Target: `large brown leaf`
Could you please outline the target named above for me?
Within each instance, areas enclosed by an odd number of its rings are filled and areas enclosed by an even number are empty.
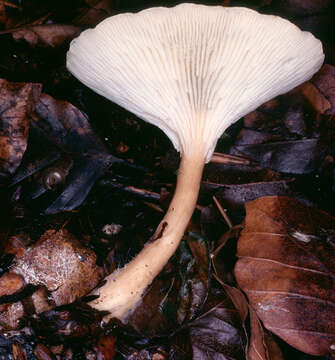
[[[235,268],[235,275],[240,286],[247,295],[251,304],[267,329],[279,336],[291,345],[304,352],[316,355],[329,354],[335,341],[335,244],[334,240],[335,228],[335,219],[326,213],[306,206],[294,199],[277,196],[261,198],[246,204],[246,214],[245,227],[238,242],[238,261]]]

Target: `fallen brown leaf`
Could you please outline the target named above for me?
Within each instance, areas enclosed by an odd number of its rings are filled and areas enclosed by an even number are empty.
[[[7,16],[4,4],[3,2],[0,2],[0,24],[5,24],[6,22]]]
[[[13,83],[0,78],[0,178],[6,179],[9,175],[13,174],[21,162],[22,158],[27,146],[27,141],[29,126],[29,122],[32,116],[32,112],[40,94],[41,88],[41,84],[23,83]]]
[[[309,82],[305,83],[302,87],[302,93],[307,99],[318,113],[328,115],[335,115],[335,67],[326,63],[321,69]]]
[[[2,34],[7,33],[11,33],[14,40],[19,41],[24,41],[34,47],[36,46],[45,47],[53,47],[61,46],[68,42],[78,35],[81,31],[80,27],[72,25],[60,24],[44,24],[42,25],[28,26],[17,29],[9,30],[0,33]]]
[[[98,356],[98,359],[109,360],[113,360],[115,356],[116,352],[116,337],[111,334],[101,336],[98,340],[95,346],[96,351]]]
[[[18,328],[19,324],[19,319],[23,317],[25,313],[23,305],[21,302],[17,302],[13,303],[0,305],[0,321],[2,325],[6,325],[11,328],[14,329]]]
[[[249,309],[250,319],[250,329],[251,335],[249,341],[247,356],[247,360],[284,360],[283,356],[280,349],[278,345],[273,338],[270,332],[263,328],[263,327],[254,310],[251,308]]]
[[[51,296],[57,306],[70,303],[85,295],[98,284],[102,274],[100,270],[96,265],[96,257],[93,251],[87,249],[81,246],[77,239],[66,230],[48,230],[35,245],[28,247],[22,256],[16,258],[15,263],[11,271],[24,277],[26,283],[36,285],[45,285],[51,293]]]
[[[329,215],[319,210],[310,208],[292,198],[276,196],[261,198],[246,204],[246,213],[245,225],[238,242],[238,255],[239,259],[235,267],[235,274],[239,285],[248,297],[249,301],[266,328],[274,333],[299,350],[314,355],[321,355],[330,354],[335,342],[335,262],[335,244],[334,240],[335,228],[335,219]]]
[[[37,344],[34,350],[34,355],[36,356],[37,360],[56,360],[56,358],[54,354],[50,351],[48,347],[43,344]]]
[[[78,15],[73,19],[72,23],[81,26],[94,26],[106,18],[113,14],[112,3],[110,0],[86,0],[86,7],[82,9]]]
[[[0,298],[3,296],[8,295],[6,296],[11,295],[19,291],[24,287],[25,283],[23,278],[21,275],[12,273],[9,272],[0,277]]]

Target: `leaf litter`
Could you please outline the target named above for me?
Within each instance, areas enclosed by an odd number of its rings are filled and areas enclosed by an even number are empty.
[[[324,359],[333,356],[332,321],[332,275],[324,275],[326,267],[331,274],[335,238],[334,231],[335,150],[334,91],[335,39],[330,30],[335,10],[332,1],[273,0],[246,2],[236,0],[203,2],[228,6],[249,6],[261,11],[286,17],[323,39],[327,62],[312,79],[288,94],[276,98],[263,105],[229,129],[219,142],[213,162],[206,166],[196,212],[179,251],[153,283],[126,326],[113,321],[102,329],[100,322],[103,316],[86,305],[90,291],[103,277],[135,255],[152,235],[172,194],[179,158],[161,132],[88,90],[69,75],[64,67],[67,45],[82,29],[94,26],[108,16],[126,11],[136,11],[152,5],[176,5],[176,1],[95,1],[57,2],[33,0],[29,2],[0,1],[0,46],[8,51],[0,53],[0,85],[1,126],[1,196],[5,213],[0,224],[0,358],[29,359],[227,359]],[[262,268],[256,259],[266,251],[269,259]],[[119,230],[109,236],[103,229],[116,223]],[[266,287],[266,293],[250,292],[250,286]],[[281,234],[273,245],[272,233]],[[278,269],[279,263],[289,264],[285,270]],[[259,212],[265,205],[268,218]]]

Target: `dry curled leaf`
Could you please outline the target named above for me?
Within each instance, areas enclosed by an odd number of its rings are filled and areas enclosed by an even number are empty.
[[[335,342],[335,277],[335,219],[329,215],[319,210],[310,208],[291,198],[277,196],[261,198],[246,204],[246,213],[245,225],[238,242],[238,255],[239,259],[235,267],[236,278],[243,291],[247,294],[249,301],[266,328],[274,333],[299,350],[314,355],[323,355],[330,354]]]
[[[0,78],[0,178],[5,178],[14,173],[21,162],[22,158],[27,146],[27,140],[30,120],[32,116],[32,112],[35,104],[38,99],[41,89],[41,84],[23,83],[13,83]]]

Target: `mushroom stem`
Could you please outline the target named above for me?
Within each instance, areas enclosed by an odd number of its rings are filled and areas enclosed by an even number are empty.
[[[134,309],[141,299],[148,286],[160,272],[168,261],[170,257],[174,254],[180,243],[193,212],[197,201],[203,168],[205,163],[205,155],[198,148],[195,152],[182,156],[178,174],[176,189],[174,195],[167,212],[157,229],[154,235],[137,256],[121,269],[115,271],[105,279],[108,281],[101,287],[95,290],[94,294],[100,297],[90,303],[91,306],[99,310],[109,311],[109,313],[104,320],[108,320],[113,317],[121,320],[125,320],[126,316]]]

